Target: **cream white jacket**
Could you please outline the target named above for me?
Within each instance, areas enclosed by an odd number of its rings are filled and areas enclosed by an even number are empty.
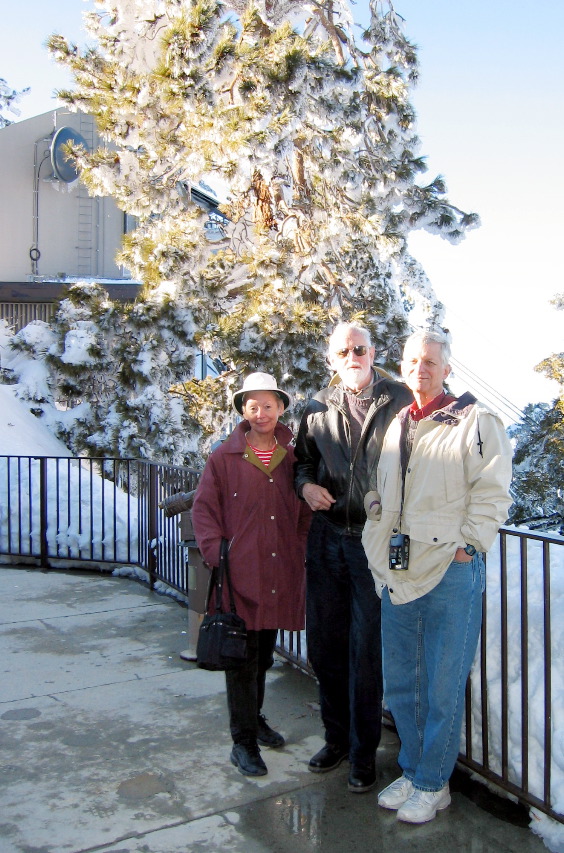
[[[379,591],[387,584],[392,603],[399,604],[411,601],[425,594],[438,584],[454,558],[457,548],[468,544],[485,553],[492,546],[500,526],[506,519],[511,500],[509,493],[512,471],[512,449],[501,420],[495,413],[467,393],[442,409],[438,410],[418,423],[406,472],[402,507],[402,479],[400,453],[400,437],[402,425],[408,417],[408,408],[403,409],[390,425],[385,437],[377,473],[377,491],[368,493],[365,499],[367,518],[362,537],[364,548]],[[389,570],[389,540],[394,531],[410,535],[410,555],[408,570]]]

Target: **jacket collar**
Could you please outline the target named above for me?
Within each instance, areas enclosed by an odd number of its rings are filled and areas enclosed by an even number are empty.
[[[466,392],[445,407],[434,412],[422,420],[427,421],[432,421],[452,426],[458,425],[463,419],[467,417],[474,406],[478,401],[470,392]],[[400,414],[402,422],[408,418],[409,414],[409,407],[405,407]]]
[[[247,421],[243,419],[235,428],[226,440],[225,444],[228,445],[229,452],[241,453],[247,448],[246,435],[249,429],[249,425]],[[278,442],[282,447],[286,448],[293,439],[293,435],[290,429],[279,421],[276,425],[274,434]]]

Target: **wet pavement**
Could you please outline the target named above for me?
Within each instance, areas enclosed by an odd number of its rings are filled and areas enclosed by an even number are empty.
[[[396,735],[386,728],[378,755],[379,781],[375,790],[360,795],[347,792],[347,763],[331,773],[319,775],[307,771],[307,760],[323,745],[315,682],[279,659],[269,673],[264,711],[271,725],[283,733],[287,742],[283,749],[262,751],[270,773],[256,780],[244,777],[229,763],[230,744],[222,673],[206,673],[180,657],[194,632],[195,616],[169,596],[154,593],[142,584],[126,578],[83,572],[44,572],[35,569],[0,567],[2,594],[0,600],[0,853],[83,853],[102,850],[111,853],[218,853],[229,849],[230,853],[367,853],[429,853],[544,853],[543,841],[529,830],[527,812],[517,805],[500,801],[459,773],[453,778],[452,805],[429,824],[414,826],[399,823],[393,814],[377,807],[377,791],[398,776]]]

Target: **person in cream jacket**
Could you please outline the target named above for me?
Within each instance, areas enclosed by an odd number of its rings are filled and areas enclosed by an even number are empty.
[[[464,689],[477,646],[481,624],[481,603],[485,582],[483,553],[490,549],[510,507],[511,446],[499,417],[468,392],[457,398],[442,388],[449,371],[450,346],[447,336],[442,332],[417,332],[406,341],[401,372],[416,401],[399,412],[386,433],[377,472],[377,490],[365,495],[367,519],[361,539],[382,600],[382,633],[385,698],[395,722],[402,745],[398,760],[403,775],[379,794],[379,806],[396,810],[399,821],[425,823],[450,804],[449,781],[458,753],[464,703]]]

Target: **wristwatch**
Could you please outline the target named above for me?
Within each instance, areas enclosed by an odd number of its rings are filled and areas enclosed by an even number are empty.
[[[463,549],[465,553],[469,555],[470,556],[474,556],[476,553],[476,549],[474,546],[467,544],[465,548]]]

